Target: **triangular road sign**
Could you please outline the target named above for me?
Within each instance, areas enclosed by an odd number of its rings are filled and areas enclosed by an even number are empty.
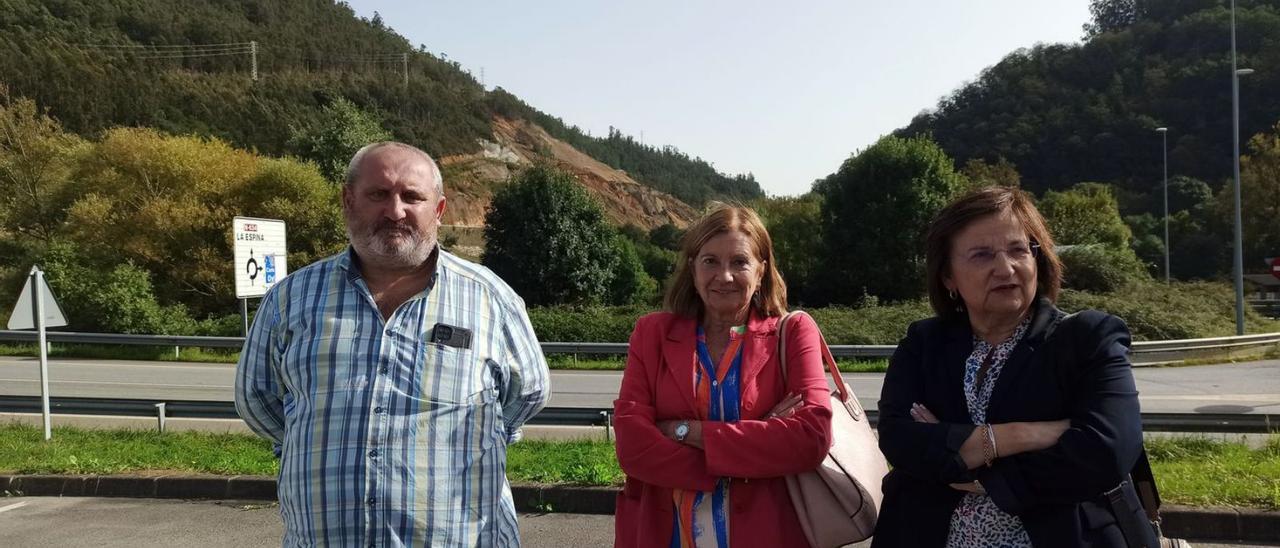
[[[32,280],[38,277],[29,275],[19,296],[8,323],[8,330],[36,329],[32,292]],[[43,311],[45,327],[57,327],[66,326],[67,322],[63,313],[46,281],[42,276],[39,277],[43,299]]]

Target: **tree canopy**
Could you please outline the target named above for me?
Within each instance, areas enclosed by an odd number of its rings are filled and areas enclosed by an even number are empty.
[[[969,183],[955,169],[952,161],[943,150],[926,137],[901,138],[890,135],[845,161],[837,172],[816,184],[815,188],[823,197],[821,209],[827,264],[823,274],[831,277],[823,284],[824,292],[833,302],[856,303],[865,292],[890,301],[917,297],[924,291],[924,232],[933,216]]]
[[[536,166],[516,176],[496,192],[486,219],[483,263],[510,284],[531,305],[571,304],[629,304],[652,295],[655,284],[645,272],[633,247],[607,224],[600,206],[570,174],[548,166]]]
[[[1023,188],[1034,191],[1061,190],[1084,180],[1115,184],[1123,212],[1151,211],[1150,205],[1158,202],[1162,168],[1161,139],[1155,127],[1168,127],[1169,173],[1209,181],[1216,190],[1232,173],[1231,113],[1230,14],[1224,3],[1216,0],[1095,0],[1091,9],[1095,19],[1085,41],[1080,45],[1044,44],[1015,51],[896,132],[900,137],[928,133],[962,166],[972,159],[994,161],[1003,157],[1018,168]],[[1280,118],[1280,41],[1280,3],[1275,0],[1241,0],[1236,4],[1238,65],[1257,70],[1240,81],[1240,117],[1242,138],[1265,131]]]

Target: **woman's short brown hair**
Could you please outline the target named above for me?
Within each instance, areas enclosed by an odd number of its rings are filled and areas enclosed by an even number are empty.
[[[950,274],[953,238],[975,221],[988,216],[1010,211],[1017,218],[1030,239],[1040,245],[1037,257],[1037,297],[1044,297],[1055,303],[1062,284],[1062,264],[1055,251],[1052,236],[1043,217],[1028,194],[1018,189],[993,186],[972,191],[956,200],[941,210],[931,223],[926,236],[926,275],[930,302],[936,314],[942,318],[950,319],[965,316],[961,310],[963,302],[960,298],[951,299],[943,279]]]
[[[717,235],[732,231],[738,231],[745,235],[752,245],[756,254],[765,269],[758,292],[758,297],[753,297],[751,306],[762,316],[780,316],[787,311],[786,286],[775,264],[771,238],[757,214],[747,207],[718,204],[687,230],[682,238],[674,272],[665,294],[664,303],[667,311],[687,317],[700,318],[703,312],[703,304],[695,286],[691,264],[692,260],[706,243]]]

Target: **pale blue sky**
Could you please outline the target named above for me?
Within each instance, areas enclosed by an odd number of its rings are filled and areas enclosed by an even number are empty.
[[[907,123],[911,118],[1015,49],[1042,43],[1078,42],[1088,18],[1088,0],[954,0],[846,1],[610,0],[468,0],[433,1],[351,0],[350,4],[363,17],[379,12],[388,26],[437,55],[443,53],[479,78],[482,68],[487,87],[501,86],[541,110],[601,136],[612,126],[656,146],[671,144],[727,173],[753,172],[769,195],[792,195],[807,192],[813,180],[831,174],[848,155]]]

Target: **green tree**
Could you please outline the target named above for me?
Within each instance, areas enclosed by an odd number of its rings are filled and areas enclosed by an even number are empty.
[[[12,97],[5,86],[0,85],[0,237],[29,238],[45,243],[54,238],[64,218],[68,190],[77,157],[84,151],[84,142],[76,136],[65,133],[59,123],[46,115],[31,100]]]
[[[1246,271],[1266,271],[1263,267],[1265,258],[1280,256],[1280,122],[1271,131],[1255,135],[1248,142],[1248,153],[1240,159],[1240,178],[1242,202],[1241,214],[1244,245],[1244,264]],[[1231,185],[1225,185],[1220,210],[1225,213],[1234,209],[1230,207],[1234,202]],[[1232,217],[1227,215],[1222,215],[1223,220]]]
[[[105,268],[86,260],[87,256],[68,242],[55,242],[47,248],[39,260],[50,284],[66,314],[70,328],[75,330],[143,334],[193,334],[195,324],[182,304],[163,306],[157,301],[148,272],[127,262]]]
[[[171,136],[145,129],[118,129],[107,132],[78,163],[74,176],[79,184],[68,208],[62,234],[94,262],[106,268],[127,261],[151,274],[157,297],[162,303],[184,303],[197,317],[234,311],[235,299],[229,260],[231,256],[230,221],[236,215],[281,219],[287,223],[290,246],[288,263],[293,270],[341,249],[345,241],[339,208],[338,188],[326,182],[313,167],[291,160],[269,159],[234,148],[219,140]]]
[[[339,97],[322,108],[322,116],[310,125],[291,130],[290,148],[298,155],[317,164],[323,176],[330,181],[339,182],[344,178],[347,165],[353,155],[363,146],[373,142],[384,141],[392,138],[391,133],[384,129],[376,116],[361,109],[345,98]]]
[[[1187,209],[1170,215],[1170,236],[1171,246],[1170,269],[1173,277],[1182,280],[1211,280],[1217,278],[1219,273],[1229,269],[1231,252],[1230,239],[1221,235],[1229,233],[1229,225],[1215,222],[1209,211],[1194,213]]]
[[[1174,176],[1169,179],[1169,213],[1184,211],[1198,212],[1212,207],[1214,196],[1212,188],[1201,180],[1186,176]],[[1163,209],[1163,204],[1161,204],[1161,212]]]
[[[967,161],[961,171],[969,180],[973,187],[998,186],[1015,188],[1020,187],[1021,178],[1015,166],[1003,157],[999,157],[993,164],[976,158],[971,159]]]
[[[577,304],[598,304],[608,300],[619,260],[614,231],[606,222],[600,207],[574,179],[570,174],[548,166],[536,166],[516,176],[495,193],[486,218],[485,241],[482,263],[507,281],[530,305]]]
[[[924,293],[924,255],[923,234],[933,216],[967,184],[964,177],[955,171],[952,161],[933,141],[925,137],[902,138],[889,136],[845,161],[838,171],[814,186],[823,197],[822,224],[826,247],[825,288],[832,302],[846,304],[858,303],[866,293],[892,301],[917,297]]]
[[[614,238],[614,247],[617,251],[618,260],[615,264],[608,292],[608,303],[616,305],[644,304],[656,299],[658,285],[654,278],[647,273],[645,265],[637,251],[637,246],[646,244],[636,244],[626,237],[619,235]]]
[[[670,223],[666,223],[650,230],[648,237],[651,243],[661,248],[673,251],[679,251],[680,240],[685,231]]]
[[[1116,200],[1108,186],[1096,183],[1081,183],[1064,192],[1048,191],[1039,202],[1039,209],[1045,217],[1056,241],[1061,244],[1075,245],[1088,244],[1101,244],[1113,249],[1127,248],[1132,235],[1128,227],[1121,218]]]
[[[1137,21],[1140,11],[1141,0],[1093,0],[1090,4],[1089,9],[1093,19],[1083,26],[1086,36],[1092,37],[1105,32],[1115,32],[1125,29]]]
[[[1129,215],[1124,219],[1132,234],[1130,245],[1137,258],[1145,265],[1149,273],[1154,276],[1163,277],[1163,269],[1165,249],[1163,226],[1163,220],[1156,217],[1149,213],[1138,215]]]
[[[780,197],[757,200],[753,206],[762,219],[772,239],[776,265],[781,272],[787,285],[789,300],[796,304],[813,306],[823,304],[828,300],[825,289],[820,286],[818,278],[822,268],[823,249],[822,200],[817,193],[808,193],[798,197]]]

